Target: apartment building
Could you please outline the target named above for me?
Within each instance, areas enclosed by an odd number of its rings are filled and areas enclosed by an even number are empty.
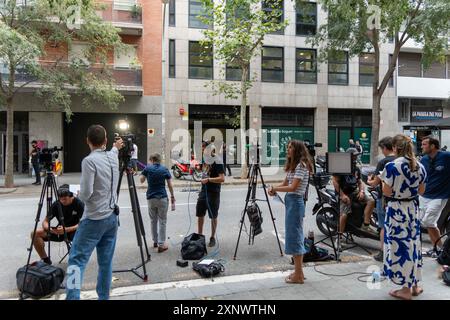
[[[368,162],[370,145],[373,66],[373,56],[369,53],[356,57],[349,57],[346,51],[325,63],[317,62],[318,50],[306,44],[306,36],[315,33],[327,16],[317,3],[311,1],[307,13],[310,19],[305,20],[300,12],[296,12],[292,1],[282,1],[284,16],[290,23],[284,30],[266,37],[261,54],[250,63],[251,73],[256,75],[256,80],[249,94],[248,117],[247,128],[261,129],[270,134],[278,131],[280,139],[280,162],[284,161],[284,143],[290,138],[304,139],[324,144],[317,152],[335,151],[341,147],[346,149],[350,138],[360,140],[365,150],[363,160]],[[195,121],[202,121],[203,131],[215,127],[223,132],[231,127],[229,119],[235,115],[239,101],[226,99],[223,95],[214,95],[208,84],[213,80],[235,81],[241,78],[239,70],[228,68],[223,72],[221,64],[213,56],[213,47],[209,60],[201,57],[198,41],[203,37],[202,30],[207,27],[196,17],[202,10],[200,0],[169,0],[167,33],[165,38],[167,59],[163,74],[166,85],[164,103],[166,123],[167,151],[174,147],[179,141],[169,142],[172,132],[181,128],[193,132]],[[384,134],[397,133],[398,123],[396,81],[394,76],[382,99],[381,129]],[[381,74],[386,72],[393,48],[393,44],[387,43],[381,47]],[[260,5],[265,6],[265,1]]]
[[[162,17],[161,2],[154,0],[98,0],[106,5],[106,10],[97,12],[102,18],[120,29],[120,35],[124,43],[131,45],[129,51],[121,54],[111,53],[108,63],[113,69],[113,75],[119,92],[126,98],[117,111],[95,106],[87,110],[81,106],[81,97],[73,97],[72,109],[74,113],[71,122],[67,122],[64,114],[60,109],[47,110],[35,96],[36,88],[32,87],[18,97],[15,109],[14,146],[14,155],[15,171],[19,173],[28,172],[28,149],[31,140],[44,140],[49,147],[64,146],[64,172],[79,172],[82,158],[88,154],[89,150],[85,143],[85,134],[89,125],[96,123],[101,124],[107,129],[109,141],[113,141],[113,135],[117,130],[117,123],[121,120],[126,120],[130,125],[129,131],[136,135],[140,161],[146,162],[148,150],[161,150],[161,130],[162,70],[161,66],[162,50]],[[64,61],[70,62],[73,57],[80,57],[84,44],[75,42],[71,47],[47,45],[46,56],[40,63],[50,63],[60,58]],[[0,106],[0,157],[1,162],[0,173],[4,170],[4,159],[6,123],[6,112],[2,111]],[[5,65],[0,65],[0,73],[7,73]],[[148,129],[153,129],[150,135]]]
[[[417,151],[421,150],[420,144],[422,137],[432,134],[440,138],[443,146],[446,145],[450,147],[450,130],[437,130],[433,128],[420,127],[422,122],[450,117],[450,55],[445,61],[432,63],[429,68],[424,69],[421,62],[422,58],[422,46],[410,40],[405,45],[400,52],[398,62],[398,83],[397,87],[398,103],[398,127],[413,138],[417,145]]]

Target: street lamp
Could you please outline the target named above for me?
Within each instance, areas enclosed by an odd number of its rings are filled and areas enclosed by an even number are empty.
[[[128,130],[130,126],[128,122],[126,121],[128,120],[119,120],[116,126],[121,132],[124,132],[128,131]]]
[[[161,0],[163,7],[162,31],[162,87],[161,108],[162,106],[161,115],[162,119],[161,128],[162,152],[162,158],[163,164],[165,161],[166,140],[165,137],[165,100],[166,82],[165,78],[166,74],[166,53],[165,46],[166,40],[165,42],[166,22],[166,16],[167,6],[170,0]]]

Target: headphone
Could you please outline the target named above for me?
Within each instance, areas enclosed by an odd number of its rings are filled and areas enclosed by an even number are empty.
[[[70,191],[69,186],[70,185],[65,184],[61,186],[60,186],[58,190],[58,197],[72,197],[74,196],[73,192]]]

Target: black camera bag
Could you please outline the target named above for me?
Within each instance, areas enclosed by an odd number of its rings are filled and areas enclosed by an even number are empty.
[[[220,273],[225,271],[224,267],[221,263],[217,262],[213,262],[209,265],[197,263],[193,263],[193,270],[199,273],[202,277],[207,278],[211,278],[216,275],[220,274]]]
[[[59,290],[64,279],[64,273],[63,269],[45,263],[41,261],[32,263],[28,267],[28,271],[26,276],[25,285],[24,281],[26,266],[19,268],[16,274],[17,286],[19,291],[34,298],[41,298],[53,294]]]
[[[198,260],[204,257],[207,253],[205,236],[196,233],[192,233],[183,240],[181,249],[181,253],[183,260]]]

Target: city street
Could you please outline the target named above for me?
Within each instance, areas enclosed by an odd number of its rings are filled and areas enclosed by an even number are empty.
[[[289,264],[290,257],[280,257],[279,251],[268,208],[264,202],[260,204],[263,215],[263,233],[256,236],[254,245],[248,246],[248,237],[244,228],[236,260],[232,260],[239,230],[239,224],[247,189],[245,184],[235,186],[223,186],[218,231],[218,247],[208,250],[208,254],[216,259],[223,259],[225,266],[224,276],[228,276],[283,271],[294,268]],[[186,235],[196,231],[195,206],[199,184],[193,184],[191,193],[188,188],[176,188],[176,210],[169,213],[167,231],[169,250],[160,254],[153,248],[150,233],[150,223],[144,189],[139,189],[139,199],[147,235],[147,241],[152,260],[147,264],[150,284],[189,280],[201,278],[192,270],[191,262],[187,268],[176,267],[176,260],[180,258],[181,242]],[[0,298],[17,298],[15,275],[17,269],[25,264],[27,256],[26,248],[30,245],[29,234],[33,227],[39,198],[37,194],[23,195],[0,195],[0,210],[2,219],[0,225],[0,258],[4,265],[4,270],[0,275]],[[114,269],[126,269],[134,267],[141,261],[137,244],[128,192],[122,188],[119,203],[121,208],[119,233],[114,260]],[[114,273],[113,288],[145,284],[142,280],[131,273]],[[322,236],[316,227],[315,218],[311,213],[316,195],[314,189],[310,189],[310,194],[304,228],[305,234],[312,229],[318,238]],[[284,251],[284,208],[282,203],[271,201],[277,228],[279,232],[281,245]],[[94,253],[86,271],[83,290],[95,289],[97,265]],[[374,261],[362,249],[353,249],[341,255],[344,262]],[[67,252],[64,244],[52,243],[51,258],[55,264]],[[377,242],[371,240],[357,239],[358,243],[367,245],[375,253],[378,246]],[[205,232],[208,240],[210,232],[209,219],[206,220]],[[261,188],[258,188],[257,199],[263,199],[264,195]],[[32,261],[39,259],[37,253],[33,250]],[[60,265],[66,269],[67,259]],[[248,228],[248,218],[245,224]]]

